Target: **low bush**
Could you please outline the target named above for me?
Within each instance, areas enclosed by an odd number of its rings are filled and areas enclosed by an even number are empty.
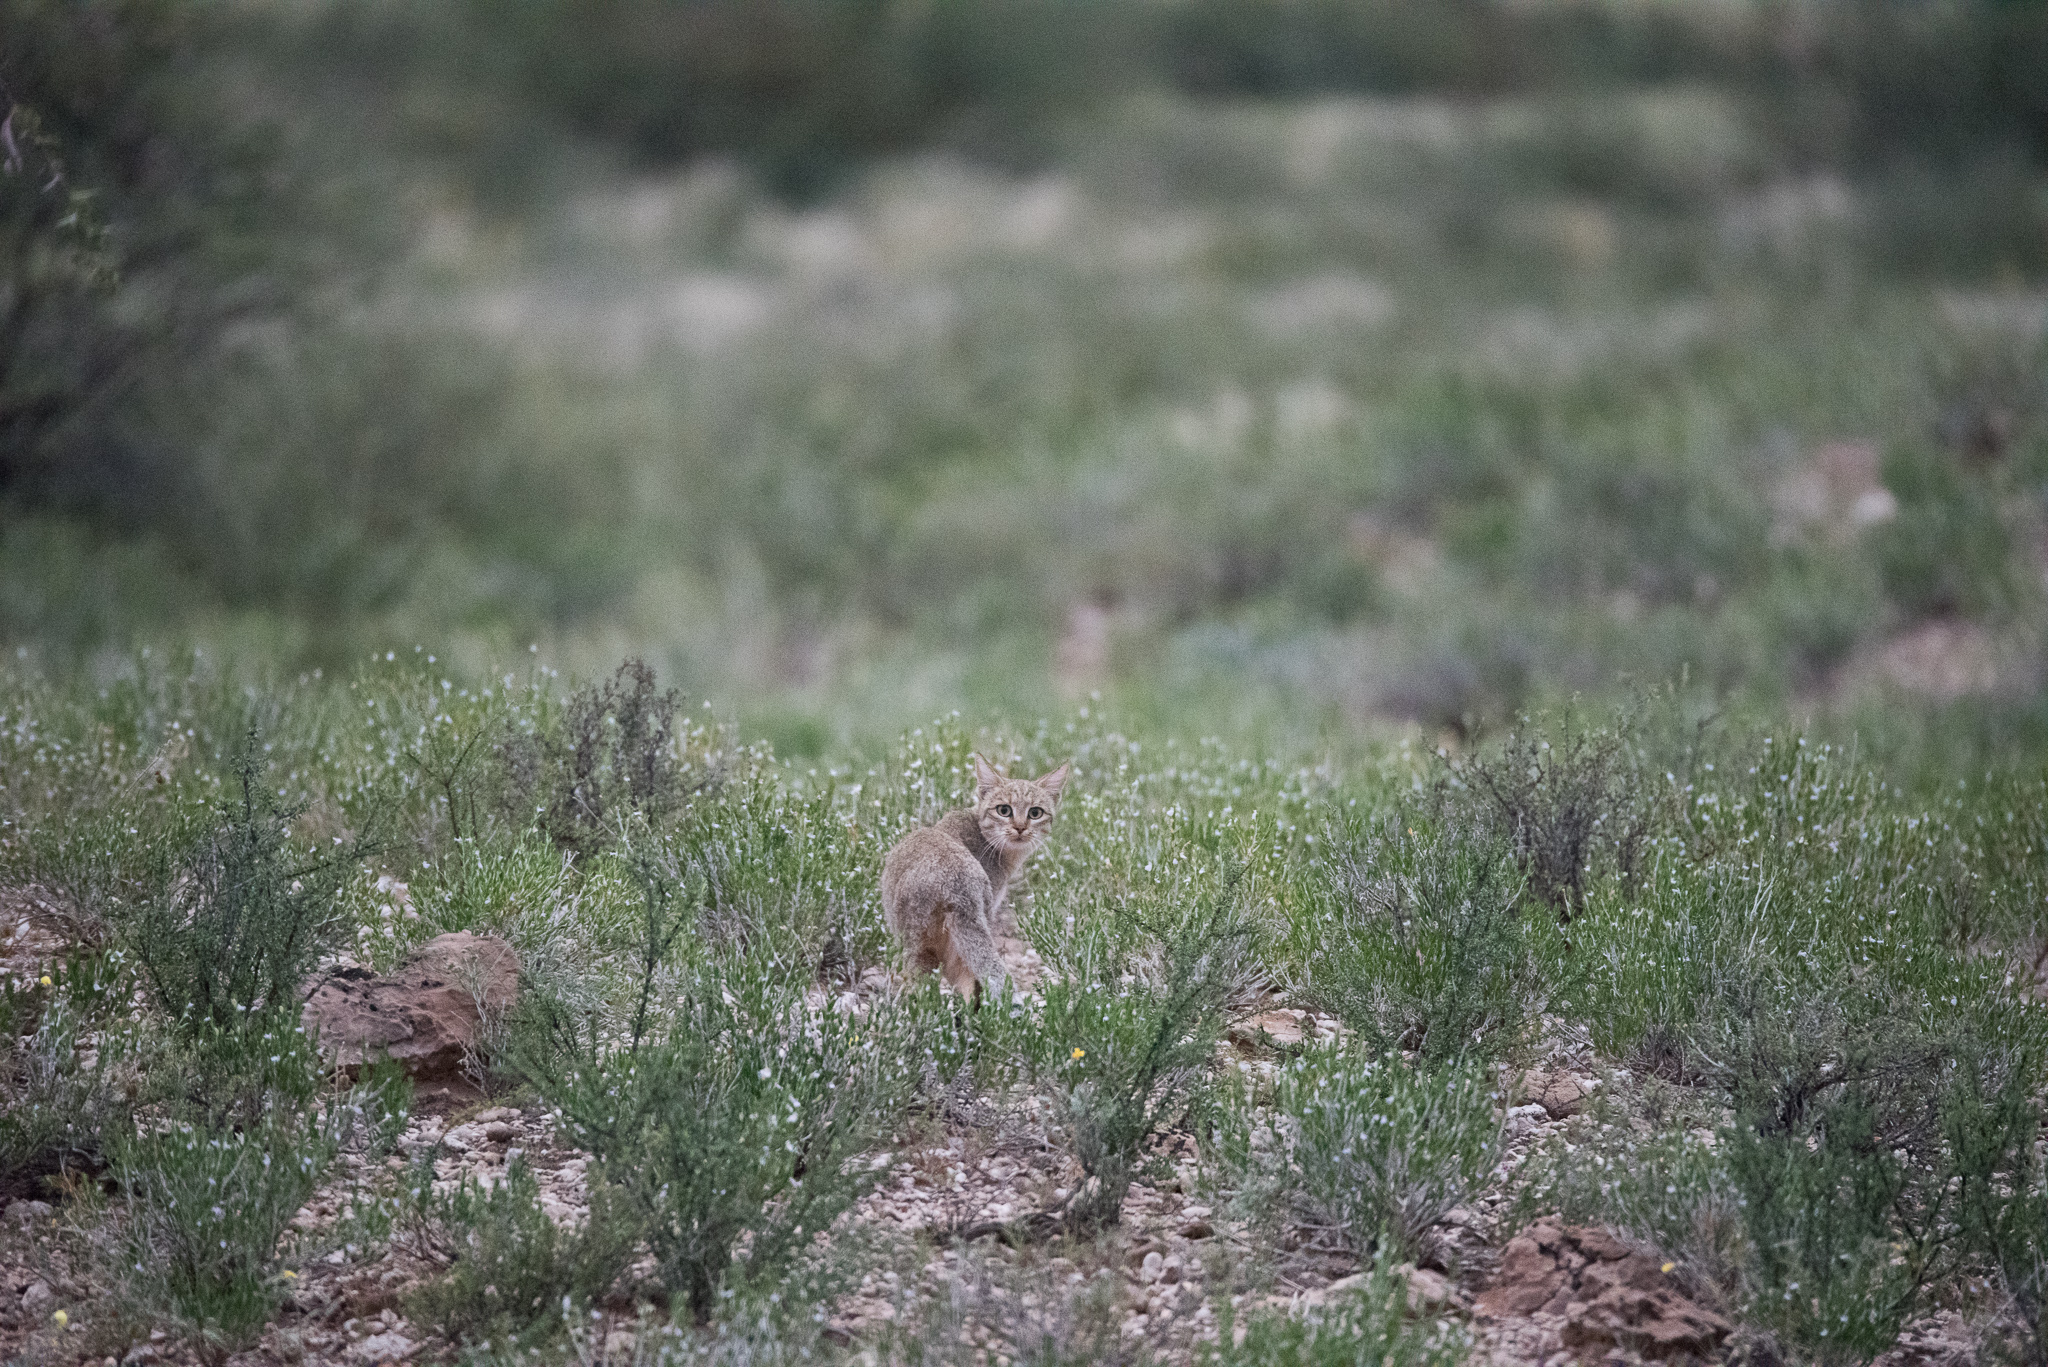
[[[279,1241],[344,1147],[361,1147],[373,1154],[402,1127],[411,1089],[390,1070],[375,1070],[348,1093],[322,1092],[320,1060],[288,1014],[175,1036],[160,1063],[179,1080],[159,1090],[142,1128],[107,1135],[109,1174],[120,1196],[101,1245],[110,1281],[122,1288],[129,1313],[179,1325],[210,1362],[250,1343],[281,1302],[285,1289],[277,1275]]]
[[[1521,915],[1516,906],[1524,881],[1512,864],[1507,843],[1486,833],[1410,815],[1393,818],[1381,829],[1332,833],[1322,887],[1327,910],[1302,934],[1308,998],[1340,1018],[1376,1050],[1413,1050],[1437,1062],[1474,1052],[1495,1055],[1513,1051],[1544,1007],[1551,985],[1540,964],[1557,939],[1555,927]]]
[[[1908,1245],[1900,1257],[1895,1213],[1913,1183],[1905,1163],[1877,1143],[1871,1111],[1851,1096],[1829,1101],[1816,1123],[1797,1132],[1764,1132],[1740,1124],[1731,1131],[1727,1164],[1743,1205],[1752,1254],[1750,1313],[1822,1363],[1864,1361],[1893,1344],[1928,1273],[1927,1247]]]
[[[2030,1094],[2038,1046],[2024,1020],[1970,1017],[1996,1005],[1987,1001],[1947,1018],[1925,1010],[1900,983],[1861,983],[1777,964],[1758,946],[1721,964],[1683,1033],[1688,1076],[1706,1108],[1733,1112],[1711,1144],[1683,1134],[1646,1138],[1626,1132],[1538,1158],[1520,1201],[1525,1214],[1552,1208],[1571,1218],[1614,1225],[1686,1259],[1754,1324],[1816,1363],[1863,1361],[1893,1345],[1904,1325],[1926,1308],[1929,1287],[1984,1273],[2006,1278],[2021,1316],[2038,1290],[2038,1101]]]
[[[112,1273],[128,1295],[131,1308],[166,1318],[182,1326],[210,1361],[251,1342],[281,1302],[283,1291],[276,1276],[278,1241],[311,1194],[339,1147],[336,1119],[279,1106],[257,1124],[238,1128],[178,1123],[114,1143],[111,1173],[123,1193],[112,1252]]]
[[[1589,729],[1567,716],[1553,736],[1524,717],[1522,730],[1509,733],[1498,750],[1483,750],[1447,775],[1441,799],[1449,810],[1465,809],[1480,825],[1501,833],[1526,880],[1526,895],[1550,908],[1566,923],[1583,907],[1594,879],[1611,872],[1631,885],[1641,872],[1655,815],[1653,791],[1641,765],[1636,738],[1624,724],[1614,729]]]
[[[1725,1292],[1733,1292],[1746,1254],[1742,1202],[1719,1147],[1689,1132],[1639,1135],[1625,1128],[1545,1148],[1532,1156],[1525,1170],[1526,1182],[1516,1199],[1518,1221],[1528,1221],[1545,1212],[1554,1212],[1571,1223],[1608,1225],[1685,1261],[1693,1271]]]
[[[631,1261],[639,1231],[610,1208],[610,1188],[594,1185],[592,1206],[580,1227],[559,1226],[541,1204],[539,1183],[521,1159],[513,1158],[500,1181],[485,1186],[469,1175],[448,1192],[434,1194],[430,1174],[423,1175],[413,1218],[426,1243],[451,1263],[447,1274],[418,1288],[410,1298],[409,1314],[458,1340],[474,1344],[516,1344],[530,1347],[555,1335],[571,1313],[587,1307],[609,1288]]]
[[[557,1115],[565,1139],[595,1156],[589,1180],[643,1231],[668,1292],[704,1324],[734,1286],[775,1280],[805,1253],[812,1239],[869,1186],[875,1174],[856,1159],[897,1116],[918,1074],[909,1015],[884,1002],[855,1014],[806,1000],[807,976],[792,983],[780,964],[739,954],[712,959],[688,939],[701,888],[642,863],[646,909],[638,973],[628,994],[607,1012],[583,1015],[545,1004],[516,1028],[511,1057]]]
[[[18,988],[10,981],[0,991],[0,1191],[28,1196],[43,1179],[102,1168],[106,1138],[129,1124],[136,1074],[128,1039],[104,1032],[105,1008],[118,994],[117,987],[132,984],[111,955],[76,955],[43,979],[50,984]]]
[[[161,846],[151,887],[118,914],[117,932],[131,950],[143,982],[158,1009],[184,1029],[230,1030],[252,1016],[298,1004],[299,991],[321,953],[333,946],[343,929],[337,907],[341,890],[371,846],[366,841],[338,842],[330,851],[299,846],[291,826],[304,807],[285,804],[268,783],[260,736],[252,729],[231,760],[236,791],[220,821],[180,849]]]
[[[640,660],[627,660],[605,683],[586,686],[568,699],[555,729],[509,734],[501,745],[507,776],[505,802],[516,823],[537,820],[561,848],[586,856],[615,842],[630,821],[658,828],[682,809],[691,796],[716,782],[717,773],[708,760],[707,737],[678,715],[683,703],[676,690],[657,691],[653,669]]]
[[[1070,1200],[1067,1215],[1081,1228],[1115,1225],[1147,1141],[1183,1115],[1190,1100],[1202,1085],[1231,1004],[1243,995],[1256,971],[1263,930],[1250,915],[1245,876],[1239,868],[1226,874],[1215,891],[1178,915],[1123,911],[1122,938],[1136,953],[1098,957],[1091,971],[1046,984],[1043,1009],[1033,1028],[1034,1071],[1049,1082],[1073,1141],[1085,1178]]]
[[[1941,1120],[1946,1151],[1956,1180],[1955,1219],[1965,1267],[1973,1272],[1988,1271],[2004,1288],[2015,1329],[2015,1357],[2036,1367],[2048,1362],[2048,1162],[2038,1146],[2042,1131],[2042,1106],[2028,1069],[1999,1058],[1992,1068],[1960,1069],[1944,1100]]]
[[[1329,1306],[1298,1315],[1276,1310],[1251,1313],[1239,1326],[1226,1305],[1217,1341],[1198,1346],[1196,1360],[1200,1367],[1403,1367],[1451,1367],[1468,1359],[1470,1345],[1465,1333],[1444,1323],[1410,1318],[1404,1277],[1376,1268],[1363,1284]]]
[[[1498,1091],[1488,1070],[1475,1061],[1418,1067],[1341,1048],[1314,1050],[1279,1074],[1267,1110],[1242,1089],[1219,1110],[1219,1148],[1240,1189],[1278,1216],[1309,1226],[1326,1245],[1386,1260],[1413,1259],[1423,1248],[1425,1233],[1486,1180],[1500,1156],[1502,1139]]]
[[[955,1265],[935,1303],[925,1309],[914,1334],[906,1334],[898,1356],[884,1359],[915,1367],[978,1367],[996,1354],[1028,1367],[1133,1367],[1150,1359],[1144,1345],[1124,1336],[1125,1308],[1122,1279],[1104,1270],[1049,1289],[1033,1269],[997,1255],[975,1257],[970,1252]]]

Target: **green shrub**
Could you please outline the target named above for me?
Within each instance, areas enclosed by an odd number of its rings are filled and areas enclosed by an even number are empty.
[[[1640,1135],[1626,1129],[1554,1144],[1532,1156],[1524,1170],[1527,1181],[1515,1199],[1519,1219],[1529,1220],[1550,1211],[1573,1223],[1606,1225],[1648,1242],[1684,1261],[1727,1294],[1735,1292],[1747,1248],[1741,1198],[1729,1173],[1722,1150],[1688,1132]]]
[[[734,1285],[766,1282],[784,1274],[820,1232],[875,1179],[857,1158],[894,1119],[918,1074],[908,1015],[884,1002],[855,1015],[806,998],[809,974],[792,979],[786,965],[764,956],[697,957],[686,937],[702,883],[690,886],[643,863],[646,915],[638,968],[630,993],[610,1013],[582,1015],[545,1003],[518,1028],[512,1049],[517,1065],[556,1114],[565,1138],[594,1155],[590,1181],[613,1189],[608,1199],[643,1230],[669,1292],[705,1324]]]
[[[593,1184],[591,1209],[580,1227],[559,1227],[540,1204],[540,1185],[522,1159],[514,1158],[498,1181],[485,1185],[468,1175],[449,1192],[434,1194],[430,1173],[420,1175],[421,1198],[413,1217],[429,1241],[452,1264],[445,1276],[422,1285],[410,1298],[409,1315],[460,1341],[533,1345],[558,1333],[571,1308],[585,1309],[610,1287],[632,1259],[638,1231],[609,1208],[610,1188]]]
[[[328,1125],[282,1108],[252,1127],[211,1129],[183,1123],[114,1144],[112,1175],[123,1191],[113,1270],[138,1306],[174,1317],[210,1353],[246,1346],[274,1312],[282,1294],[274,1275],[278,1240],[310,1195],[337,1149],[337,1138]]]
[[[1500,1157],[1502,1138],[1498,1091],[1487,1068],[1475,1061],[1413,1067],[1395,1058],[1371,1058],[1345,1048],[1316,1049],[1280,1073],[1267,1111],[1242,1092],[1223,1110],[1223,1153],[1256,1199],[1276,1202],[1278,1213],[1311,1225],[1359,1253],[1393,1260],[1414,1259],[1428,1230],[1481,1186]]]
[[[1085,1229],[1115,1224],[1146,1143],[1165,1126],[1179,1119],[1203,1083],[1231,1003],[1245,993],[1256,967],[1263,931],[1250,914],[1245,874],[1241,868],[1227,872],[1218,888],[1179,914],[1165,910],[1156,920],[1124,908],[1126,955],[1098,957],[1093,971],[1051,981],[1044,986],[1042,1011],[1030,1028],[1033,1070],[1049,1084],[1070,1132],[1085,1178],[1069,1200],[1068,1217]]]
[[[131,981],[112,955],[76,954],[49,975],[51,986],[18,988],[10,981],[0,988],[0,1185],[20,1192],[41,1179],[80,1170],[95,1171],[103,1164],[107,1137],[129,1125],[133,1106],[126,1092],[135,1084],[132,1043],[125,1033],[109,1030],[107,1007]]]
[[[1961,1067],[1943,1105],[1942,1124],[1948,1168],[1956,1176],[1955,1213],[1958,1240],[1971,1271],[1988,1267],[2003,1285],[2018,1323],[2022,1359],[2034,1365],[2048,1363],[2048,1162],[2037,1147],[2042,1128],[2041,1104],[2033,1089],[2035,1071],[2011,1058],[1998,1058],[1991,1068]]]
[[[1877,1142],[1871,1110],[1852,1096],[1830,1100],[1811,1124],[1795,1132],[1759,1132],[1753,1126],[1737,1125],[1728,1140],[1728,1167],[1742,1201],[1752,1252],[1750,1313],[1822,1363],[1863,1361],[1894,1344],[1927,1272],[1924,1249],[1908,1247],[1905,1257],[1896,1256],[1894,1208],[1907,1194],[1912,1179],[1903,1162]]]
[[[218,1028],[203,1020],[158,1043],[142,1098],[146,1118],[139,1129],[107,1133],[108,1172],[118,1193],[115,1219],[104,1237],[108,1275],[125,1291],[130,1312],[167,1318],[181,1326],[210,1361],[252,1341],[284,1295],[276,1274],[279,1240],[343,1148],[359,1149],[373,1156],[402,1129],[410,1099],[410,1082],[392,1068],[372,1069],[356,1087],[340,1094],[324,1087],[325,1066],[294,1017],[295,1004]]]
[[[1080,1280],[1049,1287],[1041,1269],[1004,1258],[1000,1251],[976,1257],[970,1244],[950,1270],[939,1296],[893,1359],[910,1367],[974,1367],[999,1354],[1027,1367],[1079,1367],[1083,1364],[1124,1367],[1149,1360],[1144,1347],[1121,1335],[1126,1309],[1121,1279],[1102,1270]]]
[[[1243,1340],[1236,1339],[1237,1324],[1225,1305],[1217,1342],[1198,1346],[1196,1360],[1203,1367],[1451,1367],[1468,1359],[1469,1341],[1464,1332],[1441,1322],[1418,1321],[1409,1317],[1405,1278],[1376,1267],[1363,1284],[1329,1305],[1300,1315],[1274,1310],[1252,1313],[1242,1322]]]
[[[1382,829],[1332,832],[1325,862],[1324,910],[1298,929],[1309,998],[1341,1019],[1374,1048],[1412,1050],[1439,1062],[1472,1053],[1497,1055],[1514,1050],[1543,1009],[1551,987],[1541,967],[1558,937],[1554,926],[1521,914],[1516,904],[1523,882],[1511,863],[1507,843],[1488,834],[1411,816],[1391,818]]]
[[[231,762],[238,788],[220,823],[174,854],[161,853],[151,888],[121,915],[121,931],[157,1008],[183,1028],[227,1030],[251,1016],[298,1004],[299,991],[321,953],[333,946],[342,928],[337,906],[340,890],[370,846],[361,840],[324,851],[296,847],[290,827],[304,807],[286,805],[269,786],[259,736],[252,729]]]

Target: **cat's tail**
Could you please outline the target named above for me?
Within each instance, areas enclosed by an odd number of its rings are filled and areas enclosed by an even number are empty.
[[[946,934],[943,968],[948,982],[963,996],[978,1000],[979,990],[997,991],[1007,979],[1007,974],[985,914],[977,907],[966,911],[945,906],[942,913]]]

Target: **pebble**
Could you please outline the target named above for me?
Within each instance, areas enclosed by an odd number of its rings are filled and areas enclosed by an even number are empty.
[[[6,1206],[6,1217],[9,1223],[27,1228],[46,1224],[53,1216],[53,1209],[48,1203],[38,1200],[18,1200]]]
[[[390,1331],[370,1336],[354,1346],[353,1355],[359,1360],[366,1363],[377,1363],[402,1360],[412,1354],[417,1346],[410,1339],[394,1331]]]
[[[56,1295],[47,1281],[39,1279],[30,1284],[22,1294],[20,1304],[25,1315],[32,1319],[41,1319],[49,1314],[56,1301]]]

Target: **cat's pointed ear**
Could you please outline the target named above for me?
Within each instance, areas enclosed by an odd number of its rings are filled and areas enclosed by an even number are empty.
[[[1003,781],[1003,775],[978,754],[972,756],[976,778],[978,796],[985,795],[998,784]]]
[[[1059,797],[1070,772],[1071,761],[1063,763],[1055,769],[1037,779],[1036,784],[1048,791],[1056,801]]]

